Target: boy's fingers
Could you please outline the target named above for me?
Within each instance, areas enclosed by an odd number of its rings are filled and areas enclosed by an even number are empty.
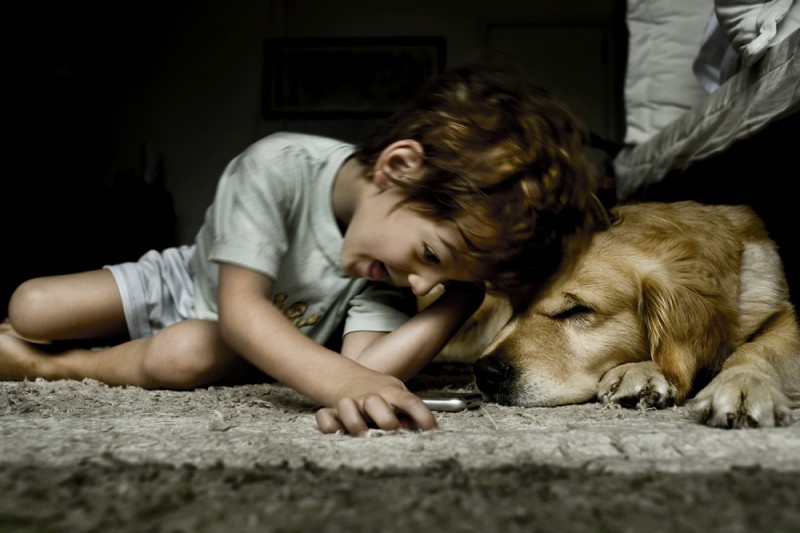
[[[397,407],[410,418],[419,430],[429,430],[437,428],[438,424],[435,417],[428,407],[424,403],[420,397],[408,392],[408,396],[403,398],[403,403]]]
[[[350,398],[344,398],[338,402],[336,409],[339,419],[344,426],[347,432],[356,436],[361,436],[365,434],[368,429],[367,424],[356,402]]]
[[[324,433],[334,433],[342,430],[354,436],[363,436],[367,431],[370,424],[383,430],[408,429],[430,430],[439,427],[433,414],[424,404],[420,398],[411,393],[404,394],[393,406],[379,395],[370,395],[358,402],[350,398],[344,398],[338,403],[336,408],[322,408],[317,411],[315,416],[319,429]]]
[[[362,403],[364,414],[369,417],[378,428],[386,430],[394,430],[401,427],[401,423],[391,405],[384,400],[381,396],[375,395],[370,395],[365,398]]]
[[[428,430],[437,428],[438,424],[433,414],[419,397],[405,390],[401,397],[390,403],[382,397],[377,395],[368,396],[362,403],[364,414],[378,427],[385,430],[410,429]]]
[[[316,422],[321,432],[326,433],[334,433],[341,430],[345,430],[344,426],[339,420],[335,409],[329,408],[320,408],[315,414]]]

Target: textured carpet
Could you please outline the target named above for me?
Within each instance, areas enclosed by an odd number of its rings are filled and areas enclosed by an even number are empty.
[[[0,382],[0,531],[492,531],[800,531],[800,422],[789,427],[728,431],[704,427],[692,419],[684,407],[651,412],[606,407],[595,403],[555,408],[522,408],[485,404],[478,410],[437,414],[441,429],[426,433],[371,431],[366,438],[320,434],[314,423],[315,406],[290,389],[274,384],[216,387],[187,392],[113,388],[91,381],[36,382]],[[433,364],[408,385],[414,390],[471,388],[472,376],[467,365]]]

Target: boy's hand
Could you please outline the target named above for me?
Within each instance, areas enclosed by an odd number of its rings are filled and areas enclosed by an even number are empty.
[[[370,392],[344,395],[337,403],[335,407],[323,408],[317,411],[316,418],[319,429],[324,433],[333,433],[341,430],[356,436],[363,436],[370,426],[385,430],[408,429],[430,430],[438,427],[435,417],[419,397],[408,391],[398,379],[396,386],[382,387],[380,392]]]

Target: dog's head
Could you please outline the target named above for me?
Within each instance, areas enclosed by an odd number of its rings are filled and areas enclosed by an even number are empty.
[[[676,213],[651,223],[652,213],[643,219],[638,211],[630,210],[628,219],[597,235],[571,268],[558,273],[527,307],[518,310],[475,364],[476,384],[489,400],[505,404],[528,406],[550,406],[587,402],[595,396],[599,381],[607,371],[621,364],[652,359],[678,390],[676,401],[682,401],[690,391],[699,369],[718,365],[729,346],[737,321],[734,308],[738,286],[738,250],[718,234],[726,232],[723,224],[703,219],[696,232],[669,224],[673,220],[685,220],[685,213]]]
[[[570,274],[559,276],[531,305],[515,314],[475,364],[476,382],[479,388],[490,400],[505,404],[529,406],[550,406],[585,402],[594,397],[599,379],[610,369],[622,363],[641,360],[647,357],[646,342],[637,314],[638,280],[630,272],[625,261],[615,261],[616,257],[605,257],[591,252],[591,258],[576,265]]]

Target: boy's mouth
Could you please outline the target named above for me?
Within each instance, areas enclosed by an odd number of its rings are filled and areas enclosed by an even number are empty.
[[[383,263],[377,260],[374,260],[368,265],[366,273],[366,277],[371,280],[376,281],[383,280],[388,276],[388,272]]]

